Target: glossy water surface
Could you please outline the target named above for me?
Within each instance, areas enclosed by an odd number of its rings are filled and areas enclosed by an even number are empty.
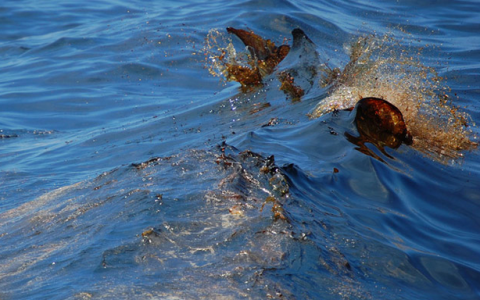
[[[209,57],[203,49],[210,30],[224,32],[226,27],[248,28],[278,44],[291,43],[291,30],[301,27],[315,44],[321,62],[337,68],[349,63],[348,46],[359,35],[393,33],[411,52],[423,47],[421,62],[435,69],[450,87],[448,94],[471,118],[472,140],[479,131],[473,124],[480,121],[480,29],[478,1],[292,1],[186,1],[35,1],[4,1],[0,6],[0,272],[0,299],[480,299],[480,157],[477,150],[466,151],[459,160],[437,160],[405,145],[395,150],[386,148],[387,155],[368,143],[366,147],[380,159],[359,152],[344,134],[358,135],[351,111],[337,111],[312,120],[307,116],[330,92],[320,85],[320,77],[303,77],[310,85],[301,101],[291,101],[280,89],[275,75],[267,79],[264,86],[244,93],[237,83],[225,83],[209,73]],[[303,76],[303,59],[287,59],[284,63]]]

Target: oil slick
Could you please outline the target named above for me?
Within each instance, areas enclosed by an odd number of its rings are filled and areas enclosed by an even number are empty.
[[[386,154],[384,147],[396,149],[403,143],[410,146],[431,158],[442,163],[449,163],[463,157],[463,152],[477,148],[476,138],[469,126],[475,125],[468,114],[459,110],[453,103],[448,94],[450,90],[443,78],[439,77],[434,68],[425,66],[421,61],[421,50],[412,51],[395,39],[393,34],[381,36],[372,35],[357,37],[349,48],[349,62],[342,68],[331,68],[325,63],[321,63],[313,42],[299,29],[292,30],[293,42],[291,47],[284,45],[277,47],[272,41],[264,39],[252,32],[228,27],[227,31],[239,37],[249,51],[237,53],[230,39],[225,41],[225,35],[213,29],[207,38],[207,51],[210,58],[210,73],[216,76],[223,76],[228,81],[236,81],[241,84],[242,92],[248,92],[263,84],[265,77],[275,73],[280,84],[280,88],[292,102],[300,101],[308,92],[312,86],[326,88],[327,94],[308,115],[314,119],[339,110],[352,110],[360,100],[367,97],[380,99],[385,102],[374,101],[361,103],[361,115],[357,116],[355,121],[360,137],[355,137],[346,132],[347,139],[361,148],[361,152],[368,153],[365,143],[370,143],[376,146],[382,153]],[[386,139],[385,133],[368,134],[369,122],[377,123],[368,116],[382,115],[381,109],[386,109],[401,122],[385,123],[380,122],[384,132],[393,132],[402,131],[408,127],[408,140],[401,140],[395,133]],[[219,39],[224,39],[225,48],[220,46]],[[312,81],[320,75],[319,83]],[[399,124],[397,128],[388,126]],[[394,158],[387,154],[387,158]]]

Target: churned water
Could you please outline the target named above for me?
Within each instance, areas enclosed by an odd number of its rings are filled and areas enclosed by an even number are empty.
[[[480,157],[476,147],[480,114],[480,20],[478,1],[214,1],[26,1],[4,1],[0,6],[0,59],[0,299],[480,299]],[[293,43],[291,31],[300,27],[309,38],[297,43],[262,85],[247,89],[230,80],[219,58],[241,64],[247,53],[239,39],[225,31],[227,27],[251,30],[277,45]],[[358,133],[350,107],[363,97],[381,97],[397,105],[403,113],[415,143],[394,149],[355,142]],[[282,90],[277,72],[288,70],[304,93],[298,100]]]

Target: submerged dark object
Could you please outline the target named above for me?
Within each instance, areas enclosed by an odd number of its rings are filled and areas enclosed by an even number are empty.
[[[371,97],[361,99],[356,105],[356,109],[355,124],[360,136],[354,137],[348,133],[344,133],[349,141],[359,146],[357,150],[381,160],[381,159],[365,146],[366,142],[373,144],[386,155],[391,158],[384,150],[385,146],[396,149],[403,143],[410,146],[413,142],[412,136],[408,131],[402,114],[398,108],[385,100]]]

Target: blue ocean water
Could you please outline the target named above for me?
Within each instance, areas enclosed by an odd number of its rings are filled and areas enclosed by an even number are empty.
[[[300,102],[290,102],[273,78],[257,90],[244,93],[234,81],[226,83],[211,75],[204,43],[212,29],[224,32],[226,27],[247,28],[279,44],[291,41],[291,30],[301,28],[315,44],[321,60],[339,68],[350,60],[345,48],[357,35],[396,32],[402,43],[426,48],[420,59],[446,79],[455,104],[471,116],[470,129],[478,136],[480,89],[480,25],[477,1],[213,1],[101,1],[81,3],[74,1],[47,2],[27,1],[7,1],[0,5],[0,184],[0,299],[342,299],[480,299],[480,157],[477,150],[465,151],[460,159],[439,162],[404,144],[397,150],[387,149],[391,159],[371,147],[386,163],[360,152],[345,138],[344,132],[356,133],[350,112],[336,112],[312,120],[308,115],[329,93],[315,80]]]

